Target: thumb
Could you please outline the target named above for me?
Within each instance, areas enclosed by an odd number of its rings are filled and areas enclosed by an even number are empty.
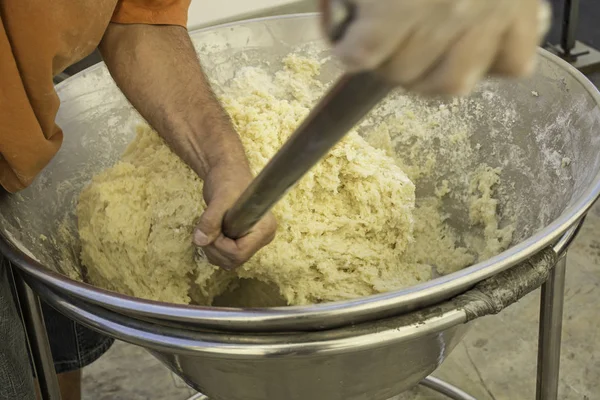
[[[220,236],[223,219],[228,207],[222,202],[213,202],[210,203],[201,216],[194,230],[193,239],[194,244],[201,247],[207,246],[215,241]]]

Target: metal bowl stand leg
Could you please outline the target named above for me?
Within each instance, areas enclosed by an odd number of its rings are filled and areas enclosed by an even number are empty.
[[[536,400],[558,400],[558,395],[563,314],[566,271],[566,252],[550,272],[548,279],[542,286],[541,292],[537,372],[536,393]],[[475,400],[475,398],[448,384],[436,378],[429,376],[421,384],[442,394],[454,400]]]
[[[542,286],[541,292],[540,311],[536,395],[536,400],[558,400],[558,395],[560,364],[563,313],[566,270],[566,252],[550,272],[548,279]],[[420,384],[443,394],[454,400],[475,400],[475,398],[456,388],[436,378],[429,376]]]
[[[551,271],[548,279],[542,287],[541,295],[539,333],[537,377],[536,400],[558,400],[558,394],[561,344],[566,268],[566,253]]]
[[[16,298],[17,305],[20,309],[27,340],[34,368],[38,381],[42,400],[61,400],[60,390],[57,376],[55,370],[46,328],[43,317],[41,305],[39,298],[25,282],[15,268],[11,266],[9,268],[9,280],[12,275]]]

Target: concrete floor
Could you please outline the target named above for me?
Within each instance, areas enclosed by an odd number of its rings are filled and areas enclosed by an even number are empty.
[[[474,322],[472,328],[463,341],[434,375],[458,386],[480,400],[527,400],[535,398],[536,361],[539,294],[538,290],[496,316],[483,318]],[[569,253],[561,364],[560,400],[600,400],[600,329],[598,307],[600,300],[600,203],[590,213],[580,234]],[[119,342],[104,357],[84,370],[84,400],[141,400],[186,399],[194,393],[143,349]],[[398,400],[440,400],[445,398],[426,389],[420,388],[401,396]]]

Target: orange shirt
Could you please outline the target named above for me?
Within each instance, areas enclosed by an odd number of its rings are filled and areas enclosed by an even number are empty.
[[[0,4],[0,185],[10,192],[15,192],[28,186],[39,172],[45,167],[58,150],[62,142],[63,132],[54,122],[60,102],[53,85],[53,77],[69,66],[93,52],[100,42],[109,22],[175,25],[186,26],[188,8],[191,0],[1,0]]]

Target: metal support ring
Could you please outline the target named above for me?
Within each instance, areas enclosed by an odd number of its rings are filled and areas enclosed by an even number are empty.
[[[453,400],[477,400],[476,398],[456,387],[438,378],[432,376],[428,376],[419,384],[439,393]]]
[[[458,388],[438,378],[432,376],[428,376],[419,384],[425,387],[443,395],[453,400],[477,400],[476,398],[471,396],[465,392]],[[210,400],[208,397],[202,394],[198,393],[187,400]]]

